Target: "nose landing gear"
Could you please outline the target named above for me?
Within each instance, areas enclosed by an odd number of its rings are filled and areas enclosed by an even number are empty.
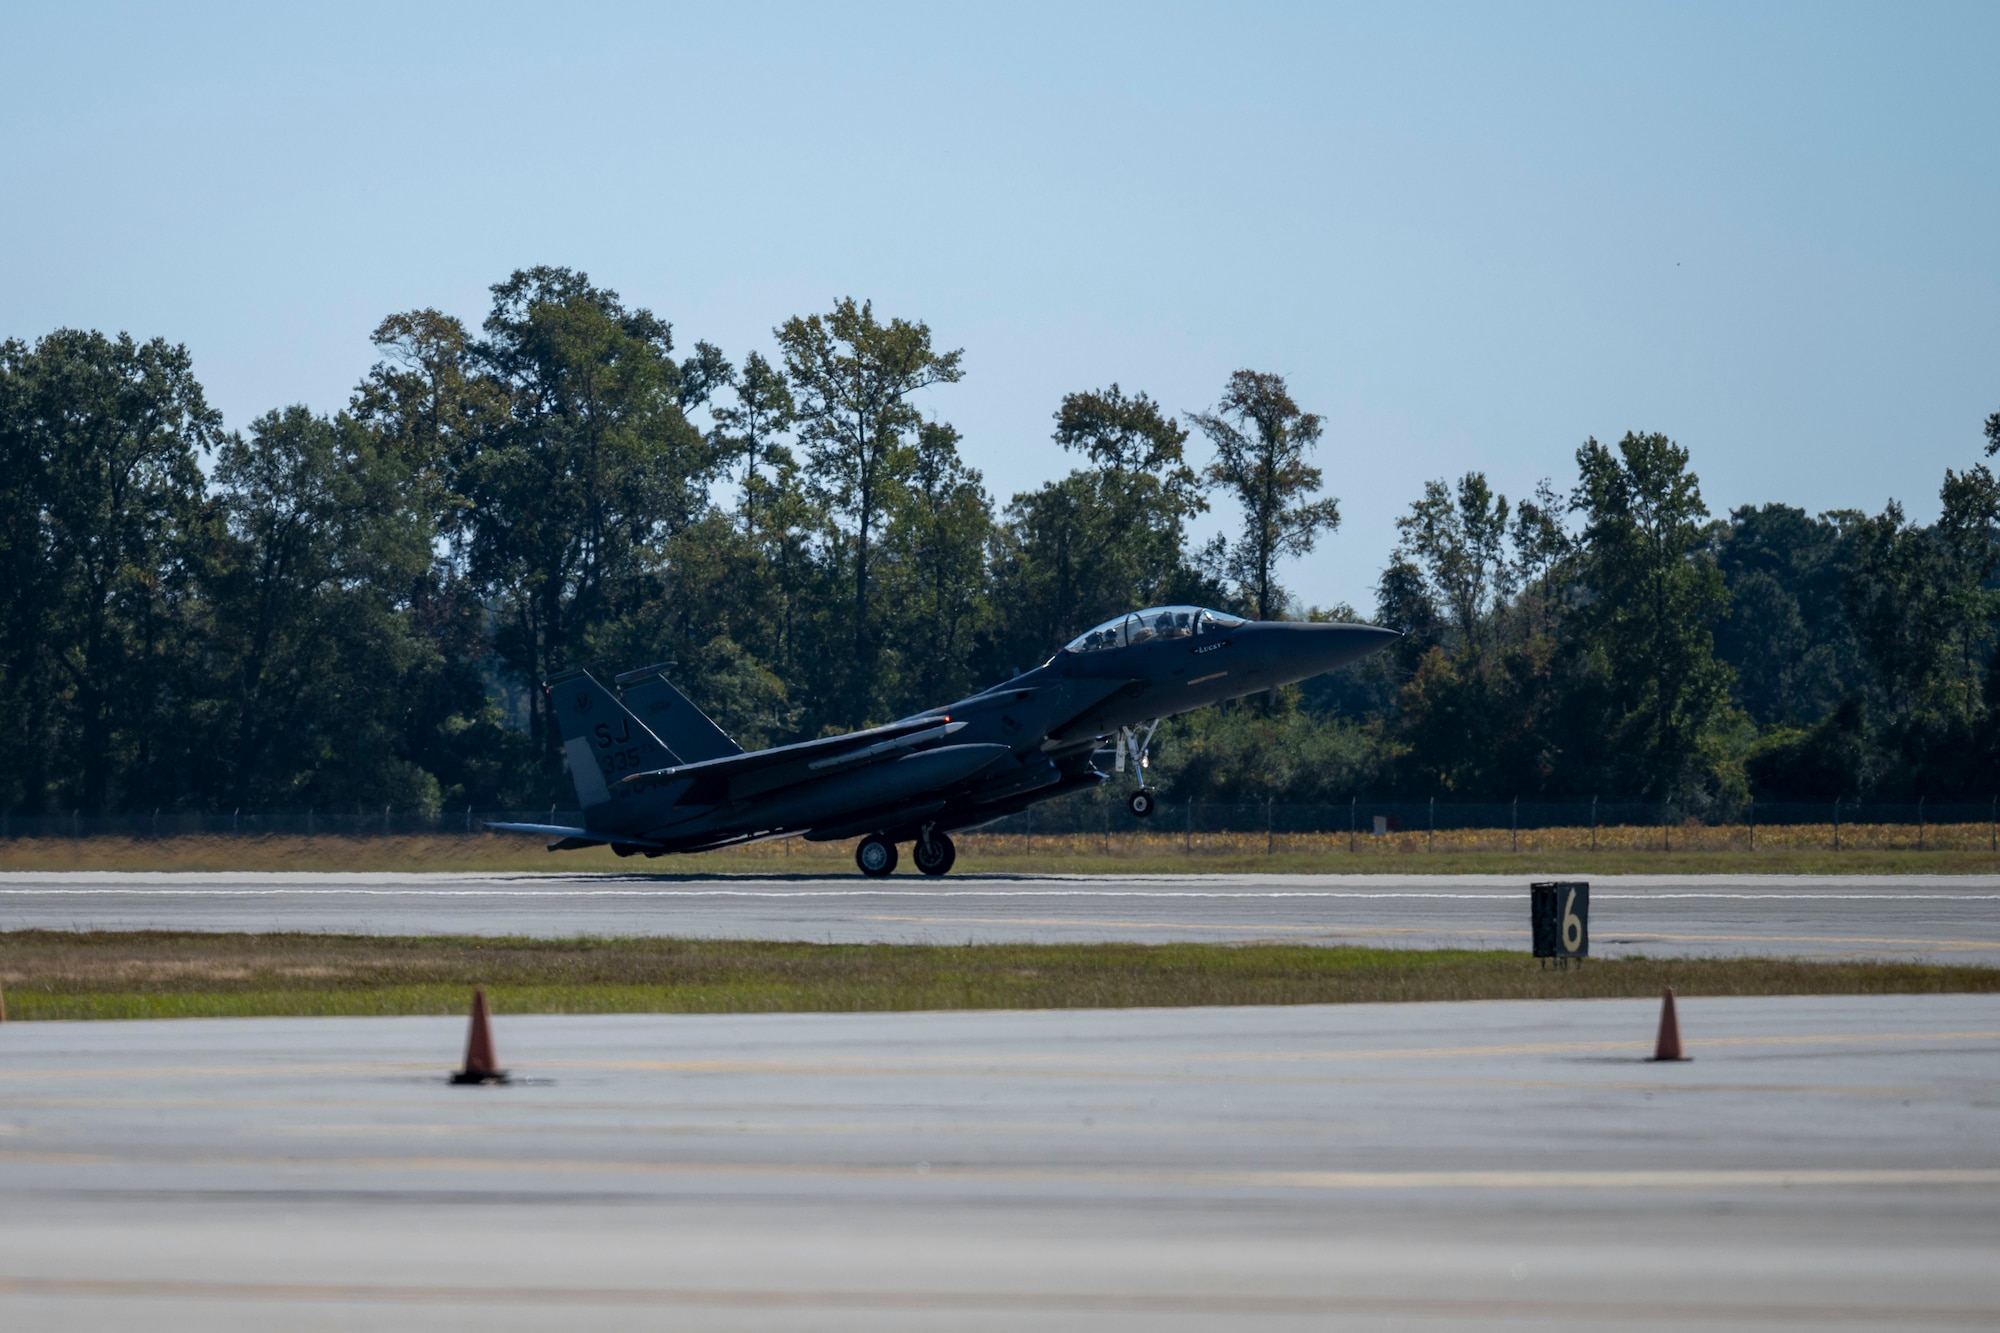
[[[1142,785],[1128,800],[1128,809],[1136,818],[1149,818],[1157,804],[1155,794],[1145,786],[1145,771],[1149,766],[1149,754],[1150,742],[1160,726],[1160,719],[1154,719],[1150,723],[1120,728],[1115,771],[1124,772],[1129,758],[1131,769]]]

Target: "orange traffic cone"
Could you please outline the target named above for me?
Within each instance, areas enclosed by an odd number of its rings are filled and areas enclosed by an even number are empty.
[[[508,1081],[508,1073],[497,1065],[491,1036],[488,1006],[482,988],[475,988],[464,1067],[450,1077],[453,1084],[471,1084],[504,1083]]]
[[[1670,986],[1663,989],[1663,1004],[1656,1044],[1655,1062],[1685,1061],[1691,1058],[1684,1054],[1678,1025],[1674,990]]]

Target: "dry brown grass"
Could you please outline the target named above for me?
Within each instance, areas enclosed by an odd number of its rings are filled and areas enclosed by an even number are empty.
[[[1624,873],[1996,873],[2000,863],[1985,825],[1930,826],[1920,838],[1915,825],[1841,825],[1838,851],[1830,824],[1758,828],[1753,849],[1746,829],[1602,827],[1593,848],[1589,829],[1525,830],[1516,837],[1505,830],[1405,831],[1382,837],[1343,834],[1188,834],[1173,830],[1055,835],[958,834],[960,871],[975,873],[1202,873],[1207,872],[1601,874]],[[853,874],[853,842],[819,844],[788,840],[656,860],[619,858],[604,847],[552,855],[534,838],[491,833],[470,835],[306,836],[35,839],[0,840],[0,870],[247,871],[433,871],[648,872],[687,875]]]
[[[1269,945],[848,945],[659,939],[540,940],[134,932],[34,932],[0,933],[0,981],[12,1019],[54,1019],[463,1013],[473,985],[485,985],[499,1011],[513,1013],[858,1011],[1275,1004],[1652,996],[1670,984],[1687,996],[2000,992],[2000,969],[1919,964],[1749,959],[1600,960],[1558,972],[1514,953]]]

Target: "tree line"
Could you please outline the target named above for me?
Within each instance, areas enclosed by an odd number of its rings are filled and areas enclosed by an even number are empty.
[[[183,346],[69,329],[0,345],[0,690],[15,725],[0,735],[0,804],[11,810],[533,807],[571,799],[541,680],[570,665],[675,662],[681,686],[749,747],[883,721],[969,692],[1034,664],[1088,626],[1133,606],[1190,601],[1264,618],[1359,618],[1351,608],[1302,606],[1277,575],[1340,525],[1316,458],[1324,428],[1274,373],[1236,371],[1207,410],[1181,414],[1118,384],[1068,393],[1053,409],[1053,437],[1076,463],[1065,475],[997,503],[949,421],[923,409],[967,369],[924,325],[849,299],[775,327],[767,352],[678,347],[669,323],[572,270],[536,267],[497,284],[479,330],[431,308],[391,315],[373,333],[379,358],[339,412],[280,407],[231,432],[208,404]],[[1340,801],[1355,793],[1458,799],[1648,798],[1718,809],[1748,798],[1983,794],[2000,781],[2000,684],[1993,683],[2000,488],[1983,462],[1945,473],[1939,522],[1772,504],[1710,516],[1686,450],[1660,434],[1580,447],[1575,480],[1509,502],[1478,473],[1424,484],[1379,581],[1372,619],[1405,633],[1392,650],[1344,672],[1180,721],[1161,733],[1155,779],[1176,799]],[[1230,536],[1195,542],[1189,524],[1214,503],[1231,512]],[[1197,468],[1187,446],[1198,432],[1212,461]],[[1986,423],[1988,455],[2000,449],[1999,412]]]

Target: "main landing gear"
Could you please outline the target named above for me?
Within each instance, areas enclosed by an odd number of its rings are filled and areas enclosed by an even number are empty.
[[[955,847],[951,839],[944,834],[927,829],[913,846],[913,859],[919,871],[930,876],[942,876],[951,870],[955,862]],[[899,858],[897,844],[882,834],[865,837],[856,848],[856,863],[862,874],[871,878],[886,878],[897,869]]]
[[[919,871],[930,876],[941,876],[949,872],[955,862],[955,846],[947,835],[926,829],[924,836],[913,845],[913,859]]]
[[[865,877],[883,878],[893,874],[898,862],[898,851],[895,843],[878,834],[868,836],[861,841],[856,851],[856,864]]]

